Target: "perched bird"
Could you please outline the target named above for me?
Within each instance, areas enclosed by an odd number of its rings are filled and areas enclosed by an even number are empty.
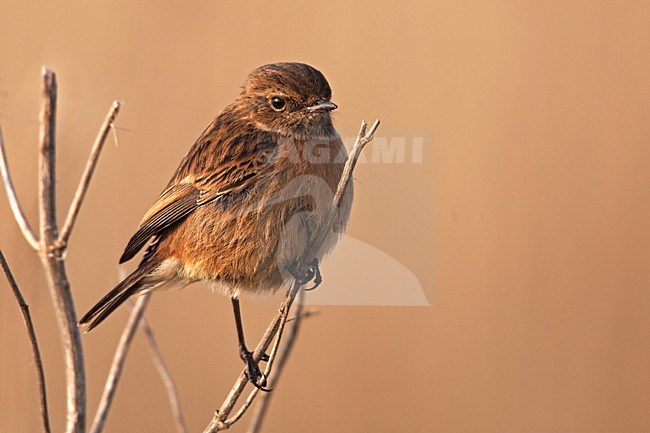
[[[239,294],[272,292],[285,287],[297,277],[303,284],[314,276],[319,280],[318,261],[333,247],[348,220],[352,199],[352,184],[348,185],[335,221],[329,228],[324,226],[332,205],[332,199],[342,173],[347,153],[332,123],[330,112],[338,107],[331,100],[331,89],[323,74],[311,66],[300,63],[277,63],[261,66],[250,73],[238,97],[209,124],[183,159],[168,185],[146,214],[125,249],[119,263],[129,260],[147,244],[144,256],[138,267],[85,314],[79,321],[89,332],[131,296],[171,284],[183,286],[200,280],[231,297],[235,314],[241,357],[247,365],[249,380],[259,387],[262,376],[245,343],[239,303]],[[323,229],[328,234],[318,247],[316,257],[308,257],[309,267],[301,266],[301,258]]]

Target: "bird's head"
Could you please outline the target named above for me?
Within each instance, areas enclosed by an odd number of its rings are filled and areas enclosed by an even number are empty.
[[[251,119],[259,128],[289,137],[302,138],[330,137],[336,134],[329,113],[338,107],[331,100],[331,88],[321,72],[310,66],[302,63],[275,63],[259,67],[250,73],[244,85],[239,100],[246,108]]]

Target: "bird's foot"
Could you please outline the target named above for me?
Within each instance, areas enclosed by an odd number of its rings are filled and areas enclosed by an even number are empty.
[[[266,388],[267,383],[267,379],[263,372],[261,371],[257,362],[253,358],[253,353],[245,348],[240,348],[240,357],[246,366],[246,376],[252,385],[261,391],[268,392],[272,391],[272,388]],[[263,354],[260,360],[263,361],[268,361],[269,357],[267,354]]]
[[[294,277],[299,284],[304,285],[312,281],[314,283],[312,287],[308,288],[304,288],[305,291],[310,291],[316,289],[322,282],[322,276],[319,267],[319,262],[317,258],[314,258],[310,263],[308,267],[306,272],[302,273],[298,270],[296,265],[292,267],[288,270]]]

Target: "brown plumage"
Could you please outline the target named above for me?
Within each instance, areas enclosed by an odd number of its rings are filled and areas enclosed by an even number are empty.
[[[201,280],[235,298],[241,293],[257,293],[277,290],[293,279],[290,272],[326,219],[347,155],[339,136],[331,122],[330,111],[337,106],[330,101],[331,90],[324,76],[314,68],[301,63],[278,63],[263,66],[253,71],[244,84],[241,94],[214,119],[192,146],[164,191],[146,214],[122,255],[120,263],[130,259],[148,243],[148,247],[138,268],[91,309],[80,321],[89,330],[96,326],[130,296],[170,283],[184,285]],[[331,249],[347,222],[352,198],[351,184],[346,194],[337,220],[315,258],[319,259]]]

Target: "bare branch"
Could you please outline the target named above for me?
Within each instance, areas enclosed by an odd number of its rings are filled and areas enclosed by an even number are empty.
[[[18,224],[25,238],[31,247],[37,250],[39,246],[38,240],[35,233],[31,227],[22,209],[13,184],[9,169],[7,156],[3,138],[2,130],[0,127],[0,171],[8,198],[14,217]]]
[[[367,132],[367,122],[362,122],[361,129],[346,163],[335,194],[333,199],[332,206],[325,224],[304,253],[300,261],[303,265],[307,264],[316,256],[317,252],[328,233],[328,228],[332,226],[337,216],[343,194],[352,177],[352,173],[364,146],[372,140],[380,122],[378,118]],[[242,393],[247,382],[246,372],[245,368],[240,374],[224,402],[204,431],[204,433],[213,433],[227,429],[238,420],[246,411],[257,394],[257,390],[253,390],[240,410],[231,419],[229,416]],[[276,316],[268,327],[253,354],[253,360],[257,363],[270,345],[277,333],[276,348],[279,343],[283,329],[288,317],[291,306],[301,287],[300,283],[296,280],[285,297]],[[267,367],[267,374],[270,373],[270,365],[274,359],[270,357]]]
[[[299,332],[302,320],[311,314],[303,314],[304,304],[304,293],[302,290],[298,295],[297,309],[292,319],[290,319],[293,323],[282,347],[282,350],[277,357],[276,369],[269,386],[274,389],[279,380],[297,339]],[[251,419],[247,432],[250,433],[257,433],[261,431],[261,428],[270,404],[273,393],[262,393],[259,398]]]
[[[69,209],[66,219],[62,227],[58,242],[61,246],[67,243],[75,223],[82,204],[90,185],[91,179],[95,169],[101,152],[110,130],[117,116],[122,103],[118,101],[114,101],[100,129],[92,147],[90,155],[87,161],[86,166]]]
[[[103,430],[108,413],[111,406],[118,383],[122,373],[125,361],[136,331],[149,301],[151,293],[146,293],[139,296],[136,302],[119,341],[99,405],[89,433],[99,433]]]
[[[143,330],[155,365],[165,386],[174,417],[175,422],[179,433],[186,433],[187,429],[179,398],[175,385],[169,372],[165,364],[157,344],[153,331],[143,314],[140,325]]]
[[[85,369],[81,339],[77,325],[76,312],[64,261],[65,249],[56,245],[57,235],[55,181],[55,131],[57,88],[55,73],[43,67],[43,76],[42,97],[40,115],[39,150],[39,184],[40,242],[39,255],[43,264],[62,342],[65,361],[67,409],[66,433],[84,433],[86,425],[86,392]]]
[[[45,378],[43,366],[38,343],[29,308],[12,274],[8,264],[1,250],[0,251],[0,265],[2,268],[20,308],[24,323],[27,329],[32,349],[36,372],[39,391],[40,409],[44,433],[50,433],[50,429]]]

